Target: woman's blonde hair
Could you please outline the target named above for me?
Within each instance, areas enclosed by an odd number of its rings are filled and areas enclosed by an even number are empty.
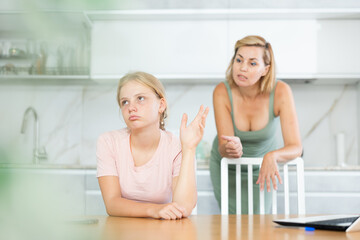
[[[165,101],[165,105],[166,103],[165,89],[164,87],[160,81],[154,76],[148,73],[142,72],[133,72],[127,74],[123,77],[120,79],[117,90],[117,101],[120,107],[121,107],[120,96],[120,92],[122,87],[127,83],[131,81],[135,81],[144,85],[150,88],[160,100],[162,97]],[[164,121],[167,116],[167,104],[165,110],[161,113],[160,117],[159,126],[160,129],[165,130],[165,123]]]
[[[270,66],[268,71],[266,75],[260,78],[260,93],[270,93],[273,88],[275,84],[275,63],[274,56],[271,44],[267,42],[263,37],[254,35],[244,37],[236,42],[234,50],[234,54],[228,67],[226,71],[226,78],[230,85],[234,85],[235,83],[233,77],[233,64],[236,57],[236,54],[239,48],[246,46],[253,46],[260,47],[264,49],[263,59],[266,66]]]

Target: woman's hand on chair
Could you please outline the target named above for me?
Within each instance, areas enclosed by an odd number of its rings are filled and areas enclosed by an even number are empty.
[[[243,154],[243,148],[239,137],[235,136],[225,136],[223,135],[220,137],[228,142],[225,145],[226,157],[235,158],[240,158]]]
[[[266,183],[267,191],[270,192],[271,188],[271,181],[274,189],[277,190],[277,186],[276,177],[277,177],[280,184],[282,184],[282,180],[280,175],[279,172],[276,160],[276,157],[270,152],[265,155],[263,159],[258,178],[256,184],[260,184],[260,191],[264,190],[264,185],[266,181]]]

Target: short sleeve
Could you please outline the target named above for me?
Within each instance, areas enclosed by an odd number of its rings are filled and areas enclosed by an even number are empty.
[[[97,145],[96,153],[97,161],[97,177],[106,176],[118,176],[117,167],[116,167],[113,141],[109,135],[107,134],[103,134],[98,138]]]

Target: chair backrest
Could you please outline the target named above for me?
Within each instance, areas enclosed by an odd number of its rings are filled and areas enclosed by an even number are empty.
[[[246,165],[248,173],[248,213],[249,215],[253,214],[253,166],[261,166],[263,158],[240,158],[234,159],[226,158],[222,158],[221,163],[221,215],[228,215],[228,165],[236,165],[236,213],[241,215],[241,165]],[[296,165],[297,181],[297,192],[298,214],[305,215],[305,199],[304,176],[304,163],[302,158],[298,157],[283,164],[283,174],[285,213],[287,216],[289,213],[289,182],[288,165]],[[271,185],[272,193],[272,214],[277,214],[277,196],[276,192]],[[264,191],[260,191],[260,214],[264,214],[265,211]]]

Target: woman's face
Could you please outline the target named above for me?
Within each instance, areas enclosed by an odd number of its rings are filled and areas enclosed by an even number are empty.
[[[154,126],[159,127],[160,114],[164,111],[166,107],[165,103],[165,99],[159,99],[152,89],[138,82],[133,80],[128,82],[121,88],[120,93],[120,106],[123,118],[128,128],[133,129],[139,129],[150,126]]]
[[[251,86],[257,83],[259,79],[263,76],[265,76],[269,69],[269,66],[266,66],[263,59],[264,50],[262,47],[250,46],[243,46],[245,47],[240,47],[237,51],[233,64],[232,69],[232,74],[235,84],[242,87]]]

